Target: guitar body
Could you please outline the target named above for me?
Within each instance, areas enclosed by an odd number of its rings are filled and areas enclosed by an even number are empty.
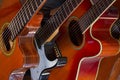
[[[100,63],[100,66],[97,78],[97,80],[100,80],[102,76],[104,78],[101,80],[109,80],[107,79],[112,80],[119,80],[120,71],[119,66],[120,68],[120,53],[114,56],[108,57],[103,58]],[[118,19],[113,25],[111,29],[111,33],[114,38],[119,41],[120,35],[120,30],[119,32],[120,26],[119,22],[120,24],[120,19]],[[106,70],[105,74],[103,76],[102,72],[105,70]]]
[[[80,18],[92,5],[90,1],[88,0],[84,0],[81,4],[76,10],[77,11],[74,11],[68,19],[61,27],[58,36],[59,34],[59,36],[56,41],[56,43],[62,54],[62,55],[67,57],[67,61],[68,61],[66,65],[63,67],[58,69],[58,68],[53,70],[52,72],[51,70],[51,75],[49,76],[49,80],[74,80],[76,79],[76,75],[79,62],[83,57],[92,56],[96,55],[100,50],[100,44],[95,40],[91,37],[89,30],[83,35],[81,34],[83,33],[78,34],[82,37],[79,37],[81,41],[80,45],[78,46],[73,43],[70,38],[69,31],[68,33],[68,28],[70,27],[69,25],[72,20],[76,20]],[[95,47],[96,49],[93,48]]]
[[[120,54],[118,54],[118,55],[104,58],[100,61],[99,69],[98,74],[96,78],[97,80],[101,80],[101,76],[102,78],[102,80],[117,80],[117,79],[119,76],[118,77],[119,73],[119,68],[117,72],[117,70],[113,70],[115,63],[116,62],[118,61],[116,60],[120,61],[118,59],[120,58]],[[105,70],[105,74],[102,74],[104,70]],[[112,74],[112,70],[114,73],[115,74]],[[117,66],[117,63],[116,64]],[[107,65],[107,66],[106,67],[106,65]]]
[[[65,67],[52,71],[51,76],[50,74],[49,80],[78,80],[76,79],[83,80],[76,77],[77,73],[78,66],[80,61],[85,57],[96,56],[112,56],[118,54],[119,48],[119,46],[118,41],[117,41],[110,36],[110,34],[109,30],[114,21],[118,18],[118,13],[116,16],[116,12],[113,16],[112,14],[113,19],[109,18],[107,18],[109,21],[109,23],[106,23],[106,19],[103,19],[107,17],[105,16],[108,15],[109,11],[108,11],[102,15],[105,17],[103,17],[101,16],[100,18],[91,29],[88,30],[82,35],[81,36],[80,31],[79,33],[81,42],[79,46],[78,47],[78,43],[77,46],[75,45],[77,41],[73,41],[76,40],[75,37],[72,37],[69,32],[70,32],[69,24],[72,18],[69,18],[65,24],[61,27],[59,32],[60,34],[61,35],[57,38],[56,42],[63,56],[64,56],[68,57],[68,61]],[[81,16],[77,16],[81,13],[77,12],[79,13],[78,15],[76,10],[76,13],[71,15],[72,16],[70,17],[75,16],[79,18]],[[102,26],[99,24],[102,24],[104,23],[106,24]],[[81,79],[81,76],[83,76],[83,74],[79,74]],[[71,38],[75,38],[74,39],[72,42]],[[86,78],[84,75],[84,79],[86,80]],[[88,80],[90,79],[92,78],[88,78]],[[86,10],[83,8],[82,8],[82,9]],[[82,10],[77,10],[80,11]],[[107,37],[108,39],[105,38]],[[74,34],[73,32],[72,34]],[[110,48],[110,52],[109,50]],[[97,63],[96,65],[98,65]],[[88,6],[88,3],[87,4]],[[56,76],[53,76],[54,75]]]
[[[31,67],[35,67],[37,64],[35,63],[38,63],[38,59],[40,59],[36,56],[38,56],[36,52],[35,48],[32,47],[33,45],[32,41],[30,45],[30,41],[34,38],[29,38],[33,36],[27,36],[25,35],[29,34],[29,30],[28,30],[25,28],[21,34],[13,41],[9,41],[10,48],[9,45],[6,49],[2,35],[2,33],[7,26],[8,24],[16,14],[20,8],[21,6],[19,1],[17,0],[12,1],[12,2],[11,4],[11,0],[6,0],[8,1],[3,0],[1,5],[0,6],[0,13],[1,11],[0,16],[1,20],[0,21],[0,33],[1,37],[0,44],[0,80],[22,80],[24,76],[26,70]],[[40,16],[36,16],[39,17],[39,23],[41,19],[41,14]]]
[[[78,73],[77,77],[79,79],[77,80],[109,80],[105,78],[105,76],[108,72],[106,72],[106,70],[108,71],[109,68],[110,70],[110,65],[112,65],[112,62],[110,62],[110,64],[104,62],[107,62],[107,59],[104,58],[108,58],[108,60],[110,59],[107,57],[112,56],[114,56],[118,54],[119,52],[120,47],[119,46],[119,42],[113,38],[110,32],[110,30],[112,26],[112,25],[118,18],[118,13],[116,9],[112,8],[111,8],[103,14],[96,23],[92,26],[91,30],[92,35],[94,38],[95,39],[99,42],[101,46],[101,50],[100,51],[96,56],[92,57],[84,58],[79,64]],[[104,67],[101,67],[102,62],[106,63],[103,65],[107,67],[102,68]],[[99,71],[101,74],[101,75],[100,77],[99,75]],[[101,69],[104,71],[100,71],[100,69]],[[105,74],[102,73],[105,71]],[[97,77],[98,75],[99,77],[99,79]],[[95,46],[94,49],[96,49]]]
[[[21,52],[18,45],[18,40],[17,38],[16,42],[15,46],[16,45],[14,48],[14,51],[11,56],[10,54],[11,57],[9,59],[9,56],[4,55],[2,50],[0,50],[0,58],[1,56],[0,60],[1,58],[0,63],[0,76],[1,74],[0,79],[3,80],[8,80],[9,77],[11,72],[12,72],[12,67],[14,70],[14,67],[18,68],[15,66],[23,66],[21,64],[23,63],[23,59],[22,61],[20,57],[24,57],[20,54],[17,53]],[[14,16],[15,16],[19,9],[20,9],[21,5],[19,1],[20,0],[13,0],[12,4],[11,1],[12,0],[6,0],[8,1],[3,0],[0,2],[2,2],[0,6],[0,13],[1,11],[0,16],[0,20],[1,18],[0,23],[0,32],[2,32],[2,29],[4,25],[11,21]],[[13,64],[17,64],[15,65],[13,67]],[[18,58],[15,57],[19,56],[18,57]],[[1,44],[0,46],[2,46]],[[6,52],[5,53],[6,55]],[[12,58],[14,59],[11,59]]]

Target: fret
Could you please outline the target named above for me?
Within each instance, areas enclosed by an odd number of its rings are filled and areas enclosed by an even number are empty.
[[[36,0],[34,0],[35,2],[35,4],[37,8],[34,9],[37,9],[38,7],[38,5]]]
[[[27,17],[24,19],[28,20],[29,20],[28,14],[29,16],[28,11],[26,8],[27,7],[23,7],[25,17]]]
[[[67,14],[64,7],[62,6],[61,5],[61,10],[59,12],[55,13],[61,17],[60,20],[61,18],[61,22],[66,18]],[[60,14],[62,15],[59,15]]]
[[[42,1],[40,0],[27,0],[17,14],[10,23],[10,25],[8,25],[8,27],[11,31],[12,36],[11,34],[11,40],[14,40],[15,38],[18,34],[24,27],[30,19],[35,12],[39,6],[37,5],[40,5]]]
[[[13,27],[15,32],[15,37],[16,35],[17,32],[18,34],[18,28],[21,24],[19,22],[17,17],[16,16]]]
[[[25,12],[27,16],[27,19],[28,21],[31,15],[30,10],[28,7],[28,5],[25,9],[24,7],[25,11]]]
[[[91,8],[94,14],[95,17],[97,17],[100,12],[99,13],[99,9],[98,11],[96,5],[93,5],[95,6]],[[92,9],[92,8],[93,8],[94,9]]]
[[[70,13],[69,7],[68,4],[68,2],[64,7],[68,16],[69,12]]]
[[[85,15],[83,15],[83,17],[80,18],[79,23],[81,28],[82,28],[82,32],[84,32],[90,24],[91,25],[97,19],[98,16],[100,16],[101,14],[108,7],[108,5],[110,5],[110,4],[113,1],[105,2],[109,0],[105,0],[105,1],[99,1],[91,7]],[[83,28],[82,27],[83,27]]]
[[[28,12],[28,19],[32,16],[31,9],[29,5],[28,5],[26,9]]]
[[[28,8],[30,12],[30,18],[35,11],[32,7],[33,5],[32,6],[33,3],[31,2],[35,2],[31,0],[29,3]]]
[[[13,22],[11,22],[11,23],[8,28],[10,29],[8,30],[10,30],[12,35],[11,38],[12,39],[13,39],[15,35],[13,34],[15,34],[14,31],[13,27],[15,27],[11,25],[13,25]]]
[[[14,38],[16,31],[15,27],[16,25],[14,21],[13,22],[12,28],[13,32],[12,30],[13,34],[12,34]]]
[[[64,17],[60,14],[63,14],[61,13],[58,14],[57,12],[55,16],[59,25],[61,23],[63,19],[60,17]]]
[[[24,17],[24,13],[23,9],[21,9],[18,14],[18,15],[22,15],[21,16],[20,18],[22,19],[21,22],[22,20],[24,25],[26,22],[27,22],[25,16]]]
[[[28,20],[27,19],[27,18],[24,8],[22,8],[22,11],[19,11],[22,13],[24,20],[24,21],[26,24]]]
[[[71,11],[72,11],[74,7],[72,6],[72,2],[70,0],[68,5],[71,13]]]
[[[39,35],[34,37],[36,38],[39,45],[40,47],[42,43],[43,45],[44,41],[46,41],[49,36],[54,32],[52,31],[55,31],[64,20],[69,16],[71,12],[79,3],[77,3],[81,1],[82,0],[77,1],[75,0],[71,0],[73,1],[66,0],[63,4],[58,10],[55,14],[56,15],[54,15],[47,21],[45,25],[42,26],[45,28],[39,29],[38,30],[35,35]],[[43,37],[42,39],[40,38],[44,36],[45,37],[43,42]],[[48,26],[49,24],[49,28]],[[39,40],[38,38],[39,36]]]
[[[32,6],[36,6],[32,4],[34,4],[34,1],[31,1],[30,4],[32,10],[32,14],[33,12],[34,14],[36,7],[35,8]]]
[[[21,24],[20,29],[21,27],[21,30],[24,25],[24,20],[22,15],[20,14],[18,14],[18,17],[20,18],[18,18]]]
[[[38,3],[35,4],[40,5],[41,1],[42,0],[34,0]]]
[[[56,13],[55,17],[57,21],[58,25],[62,22],[62,19],[60,18],[62,15],[60,17],[58,13]]]
[[[89,17],[88,18],[90,19],[90,23],[95,19],[97,18],[94,16],[94,10],[93,12],[94,9],[91,10],[93,11],[89,10],[88,15]],[[88,19],[88,21],[89,21],[89,20]]]
[[[55,26],[59,26],[60,23],[57,16],[54,16],[54,23],[57,25]]]
[[[64,17],[68,16],[67,15],[66,10],[64,6],[61,6],[61,10],[59,12],[63,13]]]
[[[23,20],[21,20],[22,17],[19,13],[18,16],[16,16],[19,26],[18,29],[20,27],[22,30],[22,26],[24,26]],[[18,30],[18,31],[19,31],[20,30]]]
[[[57,26],[56,22],[57,24],[57,21],[55,19],[55,15],[52,19],[52,24],[54,24],[54,26]]]

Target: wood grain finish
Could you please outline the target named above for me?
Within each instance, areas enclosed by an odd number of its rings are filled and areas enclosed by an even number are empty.
[[[1,49],[0,51],[0,80],[9,80],[9,76],[11,80],[15,79],[16,80],[22,80],[23,77],[26,70],[31,67],[35,67],[37,64],[39,60],[36,50],[33,45],[34,45],[33,42],[33,36],[35,29],[28,28],[28,26],[32,27],[36,25],[37,26],[39,25],[42,18],[42,15],[37,15],[34,20],[34,17],[30,24],[26,25],[26,27],[20,35],[19,37],[18,37],[14,40],[15,44],[12,44],[16,46],[14,47],[16,48],[10,50],[11,53],[11,50],[13,50],[12,54],[8,56],[4,55],[2,51]],[[20,8],[21,6],[20,2],[17,0],[3,0],[2,4],[1,2],[0,10],[1,14],[0,12],[0,28],[2,28],[4,24],[10,22],[12,19],[16,14]],[[33,21],[36,21],[38,25],[34,24]],[[37,20],[36,18],[37,16]]]

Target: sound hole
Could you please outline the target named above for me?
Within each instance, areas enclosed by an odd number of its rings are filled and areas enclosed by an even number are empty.
[[[69,25],[69,28],[68,28],[70,39],[75,46],[80,46],[81,45],[83,41],[83,37],[82,32],[78,23],[76,20],[72,20]]]
[[[9,39],[10,40],[11,33],[9,29],[7,27],[5,28],[4,28],[2,36],[3,42],[6,50],[9,51],[10,51],[11,47],[10,43]]]

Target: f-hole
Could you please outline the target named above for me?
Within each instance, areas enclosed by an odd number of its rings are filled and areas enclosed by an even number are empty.
[[[71,42],[76,46],[80,46],[81,45],[83,41],[83,37],[82,32],[78,23],[76,20],[72,20],[69,25],[68,30]]]

